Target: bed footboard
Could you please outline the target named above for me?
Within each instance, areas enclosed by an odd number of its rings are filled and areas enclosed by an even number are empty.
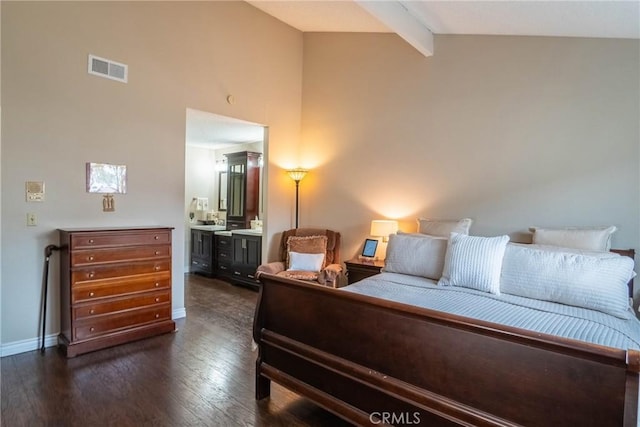
[[[270,275],[264,274],[254,321],[254,337],[259,349],[256,365],[256,399],[269,397],[270,381],[275,381],[345,419],[359,425],[385,424],[442,426],[457,425],[480,426],[637,426],[640,352],[619,350],[488,323]]]

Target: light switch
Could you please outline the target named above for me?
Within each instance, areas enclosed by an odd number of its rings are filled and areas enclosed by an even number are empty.
[[[37,217],[35,213],[27,213],[27,226],[36,226],[37,224]]]

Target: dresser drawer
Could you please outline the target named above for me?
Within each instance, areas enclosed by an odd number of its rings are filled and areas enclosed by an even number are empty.
[[[100,264],[124,261],[132,261],[150,259],[166,258],[171,256],[171,246],[167,245],[152,245],[148,246],[135,246],[119,248],[80,250],[72,252],[71,257],[71,267]]]
[[[79,268],[72,271],[71,278],[72,287],[79,283],[117,277],[132,276],[143,274],[163,272],[164,271],[170,271],[171,263],[171,259],[163,259],[165,260],[137,262],[122,264]]]
[[[73,308],[73,315],[75,319],[81,319],[87,317],[99,316],[101,315],[148,306],[156,304],[169,303],[171,300],[171,294],[168,289],[163,291],[140,294],[123,298],[114,299],[110,301],[87,304]]]
[[[146,307],[121,313],[114,314],[95,318],[87,318],[76,321],[74,329],[74,339],[79,340],[88,339],[97,336],[157,321],[167,320],[171,318],[171,308],[170,304],[157,305],[159,306]]]
[[[108,297],[121,296],[154,290],[167,289],[171,289],[171,276],[169,271],[161,274],[155,275],[144,276],[140,278],[121,278],[114,280],[110,280],[99,282],[89,282],[74,286],[72,289],[71,304],[76,304],[82,302],[87,302],[98,299]]]
[[[218,250],[216,254],[216,259],[221,263],[230,264],[232,260],[231,253],[231,251],[222,251]]]
[[[157,230],[111,233],[107,232],[101,233],[77,233],[72,236],[70,242],[70,246],[72,250],[104,247],[136,245],[161,244],[167,244],[171,242],[171,231],[162,229],[164,230]]]
[[[226,264],[218,263],[217,267],[219,275],[220,274],[227,275],[231,275],[232,273],[232,269],[230,264]]]
[[[235,268],[231,268],[232,273],[233,277],[253,280],[257,282],[259,281],[256,279],[256,271],[254,270],[241,269]]]
[[[230,251],[231,245],[231,236],[216,235],[216,245],[218,248],[222,248],[227,247]]]

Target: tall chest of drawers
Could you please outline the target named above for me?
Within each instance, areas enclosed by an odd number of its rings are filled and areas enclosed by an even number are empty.
[[[58,341],[68,357],[135,340],[175,330],[175,324],[171,317],[171,286],[172,282],[171,259],[171,227],[136,227],[121,228],[60,229],[60,280],[61,330]]]

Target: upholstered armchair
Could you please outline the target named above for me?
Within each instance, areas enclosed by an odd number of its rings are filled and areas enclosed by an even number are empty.
[[[259,266],[257,270],[257,276],[264,272],[290,278],[315,282],[324,286],[339,287],[342,281],[343,269],[340,263],[340,233],[331,230],[323,229],[297,228],[283,232],[279,248],[279,260]]]

